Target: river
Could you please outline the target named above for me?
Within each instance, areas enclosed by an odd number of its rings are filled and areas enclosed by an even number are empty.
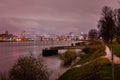
[[[69,42],[58,42],[48,41],[50,42],[46,41],[31,41],[29,42],[0,42],[0,72],[5,73],[7,73],[9,70],[13,65],[19,57],[20,56],[29,55],[31,53],[35,55],[36,56],[41,55],[44,62],[47,67],[50,74],[50,80],[56,80],[58,77],[59,76],[67,69],[61,66],[61,61],[58,57],[58,56],[43,57],[41,54],[42,54],[42,49],[47,47],[54,46],[58,46],[69,45]]]

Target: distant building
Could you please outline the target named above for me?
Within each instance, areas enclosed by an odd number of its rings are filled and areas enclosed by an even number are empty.
[[[12,34],[9,34],[8,31],[4,31],[6,32],[2,34],[0,34],[0,41],[15,41],[16,39],[18,37]]]

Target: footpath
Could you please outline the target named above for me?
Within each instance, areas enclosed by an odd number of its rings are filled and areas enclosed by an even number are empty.
[[[112,55],[111,51],[108,46],[104,46],[106,47],[105,51],[106,53],[105,57],[108,58],[112,63]],[[120,64],[120,57],[118,57],[114,55],[113,56],[113,60],[114,64]]]
[[[106,49],[105,49],[106,55],[105,56],[101,56],[101,57],[104,57],[108,59],[112,62],[112,54],[108,46],[105,46]],[[114,59],[113,62],[114,62],[114,64],[120,64],[120,57],[117,57],[117,56],[113,55],[113,58]],[[88,64],[98,59],[98,58],[94,59],[94,60],[85,63],[83,65],[77,65],[75,67],[80,67],[84,65]],[[100,58],[100,57],[99,57]]]

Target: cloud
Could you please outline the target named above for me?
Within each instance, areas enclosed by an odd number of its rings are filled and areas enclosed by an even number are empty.
[[[85,0],[0,0],[0,31],[5,30],[7,30],[6,29],[11,31],[22,32],[22,30],[26,30],[32,33],[52,33],[63,32],[63,33],[71,31],[78,32],[86,32],[90,29],[92,28],[96,28],[97,24],[98,19],[99,20],[101,12],[102,7],[105,5],[111,6],[111,7],[115,8],[119,7],[119,4],[114,0],[89,0],[91,1]]]

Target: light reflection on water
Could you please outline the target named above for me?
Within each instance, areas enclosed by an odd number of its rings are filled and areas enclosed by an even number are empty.
[[[17,52],[18,51],[17,48],[13,47],[12,54],[13,52],[12,56],[14,60],[17,60],[19,56]]]
[[[42,49],[47,47],[59,45],[69,45],[69,43],[67,42],[45,42],[35,41],[33,42],[4,42],[0,43],[0,72],[6,72],[11,68],[18,58],[19,56],[23,56],[27,55],[31,53],[35,55],[33,56],[36,56],[41,55],[42,51]],[[50,78],[50,80],[55,80],[58,76],[59,75],[65,70],[63,67],[62,68],[60,64],[61,64],[60,58],[59,60],[58,56],[52,56],[50,57],[42,57],[42,58],[45,63],[47,67],[49,72],[51,73]]]

